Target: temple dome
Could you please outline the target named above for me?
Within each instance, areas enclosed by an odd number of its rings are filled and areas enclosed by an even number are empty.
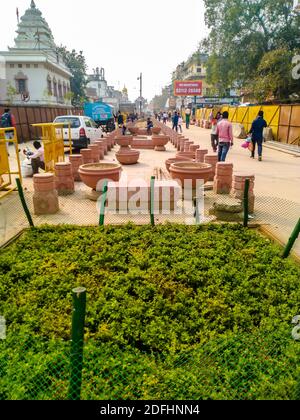
[[[30,8],[26,10],[25,14],[21,18],[19,25],[18,23],[17,36],[15,39],[15,44],[14,48],[19,49],[30,49],[55,50],[56,46],[54,40],[51,30],[46,20],[42,17],[42,13],[36,6],[34,0],[32,0]]]

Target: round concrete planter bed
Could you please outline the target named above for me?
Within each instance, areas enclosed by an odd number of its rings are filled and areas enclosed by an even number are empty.
[[[96,190],[99,181],[104,180],[108,180],[117,182],[120,180],[122,168],[120,164],[114,163],[94,163],[92,164],[87,164],[80,166],[78,172],[83,183],[94,190]]]
[[[181,183],[183,187],[185,186],[184,181],[187,180],[192,180],[192,188],[196,188],[197,184],[197,180],[201,180],[205,183],[208,181],[211,175],[212,166],[208,164],[203,163],[189,162],[179,162],[177,163],[173,163],[170,167],[170,173],[173,179],[177,180]]]

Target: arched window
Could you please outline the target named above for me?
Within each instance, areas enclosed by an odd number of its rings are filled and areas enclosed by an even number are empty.
[[[54,78],[53,81],[53,92],[55,97],[59,96],[58,95],[57,84],[56,78]]]
[[[59,79],[58,86],[58,97],[61,98],[63,97],[62,92],[62,85],[60,80]]]
[[[66,96],[67,92],[67,87],[65,82],[63,82],[63,96]]]
[[[51,77],[52,76],[48,75],[47,80],[47,87],[48,93],[51,97],[53,95],[52,86],[52,82]]]

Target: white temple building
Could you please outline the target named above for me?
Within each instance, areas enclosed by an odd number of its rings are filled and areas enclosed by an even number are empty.
[[[57,48],[50,28],[33,0],[32,0],[30,7],[21,18],[18,25],[17,34],[14,47],[4,52],[0,52],[1,70],[0,75],[0,104],[13,105],[20,105],[61,106],[71,106],[70,82],[71,74],[61,57],[57,52]]]

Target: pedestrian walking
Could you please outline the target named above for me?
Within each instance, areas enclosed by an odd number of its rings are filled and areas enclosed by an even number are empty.
[[[182,129],[183,121],[182,115],[179,115],[178,123],[178,127],[180,131],[181,135],[183,131]]]
[[[117,120],[119,128],[121,128],[123,126],[124,122],[124,118],[120,111],[118,113]]]
[[[163,123],[166,124],[167,124],[168,116],[167,112],[164,112],[163,115]]]
[[[9,108],[5,108],[4,112],[1,117],[0,127],[3,128],[8,128],[12,127],[16,128],[16,121],[14,116],[11,112]],[[14,131],[12,130],[10,130],[5,132],[5,138],[8,140],[10,140],[14,138]],[[6,142],[7,153],[9,157],[9,142]]]
[[[172,129],[176,131],[177,132],[178,132],[178,128],[179,116],[177,112],[175,112],[173,119],[173,125]]]
[[[225,162],[228,153],[231,145],[232,148],[233,144],[233,130],[232,123],[228,121],[229,115],[229,114],[226,110],[222,115],[222,119],[217,125],[217,135],[219,140],[218,151],[218,161],[221,162]]]
[[[217,117],[212,116],[211,122],[212,126],[211,137],[211,144],[214,152],[217,152],[219,140],[218,142],[217,127],[218,122],[221,120],[221,114],[219,111],[216,116]]]
[[[263,142],[263,129],[267,127],[267,123],[264,119],[264,113],[263,111],[259,111],[258,116],[253,122],[249,134],[252,134],[252,145],[253,145],[252,149],[251,158],[255,159],[256,144],[258,147],[258,160],[262,162]]]
[[[192,109],[188,108],[185,110],[186,124],[186,129],[189,129],[191,117],[191,110]]]

